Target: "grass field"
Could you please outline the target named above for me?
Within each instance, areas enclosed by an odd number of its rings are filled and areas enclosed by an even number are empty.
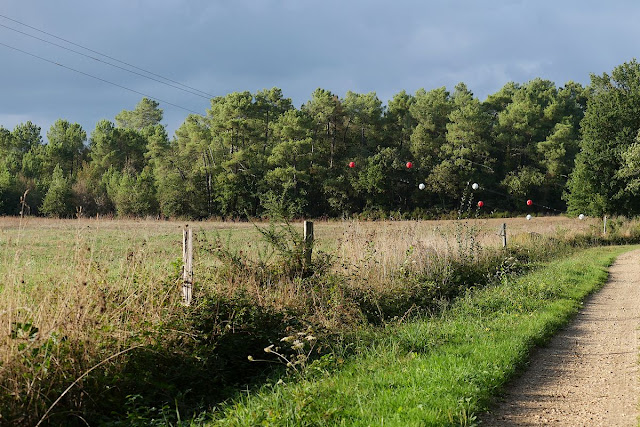
[[[0,388],[0,421],[9,420],[15,424],[34,424],[41,419],[55,424],[71,416],[80,426],[85,418],[105,422],[133,416],[151,417],[139,408],[166,408],[159,403],[167,402],[187,414],[214,405],[232,395],[239,388],[271,371],[268,364],[247,363],[247,357],[288,334],[312,333],[319,338],[315,351],[318,355],[336,350],[329,342],[344,341],[356,331],[404,318],[410,313],[439,310],[467,289],[521,270],[520,266],[561,252],[567,243],[583,236],[600,236],[601,220],[551,217],[532,219],[472,219],[457,221],[315,222],[314,270],[303,274],[289,266],[295,253],[283,253],[268,245],[254,223],[190,222],[196,237],[195,278],[195,304],[189,308],[180,305],[180,271],[183,222],[93,219],[65,220],[0,218]],[[638,227],[632,221],[610,220],[611,236],[634,237]],[[503,221],[507,224],[509,251],[502,251],[498,231]],[[292,229],[301,231],[301,224],[295,222]],[[266,230],[269,224],[256,224]]]
[[[186,222],[82,219],[78,220],[59,220],[31,218],[22,221],[18,218],[0,218],[0,275],[31,285],[69,280],[70,275],[78,276],[78,261],[94,262],[110,271],[107,278],[117,281],[122,276],[132,254],[143,258],[150,271],[166,274],[171,270],[171,264],[181,257],[181,229],[188,223],[202,239],[217,232],[221,240],[239,251],[249,252],[250,257],[257,258],[260,251],[265,249],[255,225],[247,222]],[[504,219],[472,219],[464,221],[395,221],[373,222],[345,221],[315,222],[315,249],[338,256],[344,264],[353,266],[367,262],[378,267],[383,275],[396,269],[407,260],[407,252],[417,253],[416,258],[425,253],[434,252],[441,254],[449,252],[453,255],[459,249],[456,240],[472,232],[476,243],[484,247],[498,247],[503,243],[498,233],[502,223],[506,222],[509,244],[519,244],[531,238],[531,233],[550,236],[563,236],[600,231],[601,219],[580,220],[558,216],[537,218],[529,222],[525,218]],[[199,259],[200,265],[207,266],[211,260]],[[292,224],[301,231],[301,223]]]

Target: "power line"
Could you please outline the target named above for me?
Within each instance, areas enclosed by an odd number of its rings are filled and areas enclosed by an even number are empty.
[[[507,194],[500,192],[484,187],[480,187],[480,191],[481,190],[487,191],[501,196],[507,197],[515,201],[517,199],[513,195]],[[544,208],[548,210],[551,210],[557,213],[563,213],[560,210],[544,205],[533,202],[532,202],[531,206],[538,206]]]
[[[75,72],[95,79],[132,92],[165,104],[173,106],[200,116],[203,114],[200,113],[173,103],[154,97],[130,88],[79,70],[75,69],[54,61],[6,44],[1,42],[0,45],[4,46],[8,48],[50,63]]]
[[[86,54],[81,52],[44,39],[38,37],[5,25],[0,24],[0,27],[8,29],[35,39],[83,56],[125,71],[157,82],[177,89],[209,100],[210,97],[172,84],[137,72],[101,59]]]
[[[144,69],[110,56],[89,48],[60,37],[24,23],[4,15],[0,14],[0,17],[8,20],[31,29],[57,39],[74,46],[79,47],[93,53],[107,58],[130,67],[135,69],[184,87],[198,92],[211,98],[216,96],[200,90],[163,76]]]

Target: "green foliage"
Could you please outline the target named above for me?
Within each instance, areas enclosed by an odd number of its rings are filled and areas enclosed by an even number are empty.
[[[390,210],[396,207],[398,201],[406,201],[411,189],[403,179],[405,165],[399,161],[398,148],[385,147],[381,149],[375,154],[367,158],[354,179],[352,184],[355,191],[364,202],[365,208],[372,209]]]
[[[640,117],[637,112],[640,107],[640,65],[635,59],[615,68],[610,74],[591,75],[591,95],[581,127],[583,137],[580,143],[581,152],[576,161],[576,166],[569,183],[566,197],[570,212],[576,212],[581,208],[586,210],[581,213],[591,215],[599,215],[603,213],[634,215],[640,213],[640,202],[631,190],[634,174],[633,145],[640,129]]]
[[[133,216],[142,216],[154,214],[157,210],[157,203],[155,197],[155,186],[150,170],[146,169],[139,174],[135,175],[127,171],[121,173],[113,170],[108,174],[109,178],[107,182],[107,193],[114,204],[117,214],[124,217]]]
[[[627,184],[624,191],[628,191],[632,194],[637,196],[640,191],[640,139],[636,137],[636,141],[632,144],[621,154],[622,160],[621,168],[617,171],[617,176],[626,180]]]
[[[147,142],[143,135],[135,129],[114,127],[113,123],[106,120],[102,120],[97,124],[95,129],[91,135],[91,164],[103,173],[110,169],[122,171],[125,167],[138,171],[144,168],[145,160],[144,156],[146,149]]]
[[[569,214],[576,215],[582,214],[599,216],[608,211],[608,203],[604,195],[593,192],[596,184],[592,181],[594,180],[593,171],[589,170],[589,162],[584,160],[586,153],[580,152],[576,158],[576,165],[570,176],[567,186],[567,191],[563,196],[567,202],[567,211]]]
[[[86,132],[77,124],[72,124],[64,120],[57,120],[51,127],[47,134],[48,143],[46,146],[43,159],[44,167],[45,171],[52,171],[56,165],[60,166],[67,177],[71,178],[75,177],[84,159],[85,151]]]
[[[5,211],[6,213],[5,206],[10,206],[12,196],[16,193],[13,192],[14,184],[14,180],[12,176],[5,165],[1,165],[0,168],[0,211]]]
[[[503,185],[508,189],[509,193],[519,197],[523,197],[527,195],[532,195],[543,184],[545,176],[540,171],[535,168],[527,166],[523,166],[517,170],[509,173],[503,181]]]
[[[41,128],[30,121],[16,126],[13,132],[13,141],[15,149],[20,153],[24,154],[41,145],[42,145]]]
[[[40,209],[46,215],[52,217],[69,217],[73,212],[71,185],[67,179],[63,175],[62,168],[56,164],[48,190],[44,198],[43,203]]]
[[[118,127],[123,128],[134,129],[139,131],[149,127],[152,127],[160,123],[163,117],[163,111],[157,107],[159,107],[159,103],[155,100],[151,100],[145,97],[138,103],[133,111],[124,110],[116,115],[115,119]]]

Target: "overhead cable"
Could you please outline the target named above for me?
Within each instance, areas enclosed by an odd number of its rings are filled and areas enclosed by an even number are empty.
[[[0,14],[0,17],[31,29],[62,41],[72,45],[86,50],[132,68],[165,80],[200,93],[210,98],[214,98],[216,96],[192,87],[166,77],[136,66],[108,55],[71,41],[19,21],[2,14]]]
[[[4,43],[0,42],[0,45],[47,62],[75,72],[95,79],[132,92],[165,104],[173,106],[197,115],[201,116],[202,114],[188,108],[157,98],[127,87],[96,76],[73,68],[60,63],[37,55]]]
[[[2,24],[0,26],[35,39],[55,46],[77,54],[111,66],[130,73],[143,77],[174,88],[186,92],[206,99],[210,99],[210,97],[181,87],[149,76],[126,68],[81,52],[41,38]]]

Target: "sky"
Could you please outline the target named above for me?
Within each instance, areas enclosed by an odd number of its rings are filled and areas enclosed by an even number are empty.
[[[638,57],[640,1],[546,0],[194,0],[111,0],[98,2],[83,0],[3,0],[0,4],[0,126],[10,129],[29,120],[41,127],[44,141],[50,126],[59,118],[80,124],[89,136],[100,119],[113,120],[121,110],[132,110],[144,95],[159,100],[170,137],[190,113],[206,114],[211,98],[237,91],[257,91],[278,86],[297,108],[309,100],[314,89],[323,88],[343,98],[348,90],[358,93],[375,92],[384,105],[403,89],[411,94],[422,88],[429,90],[444,86],[450,90],[461,81],[482,101],[509,82],[524,83],[539,77],[563,86],[568,80],[588,85],[592,74],[610,73],[615,67]]]

